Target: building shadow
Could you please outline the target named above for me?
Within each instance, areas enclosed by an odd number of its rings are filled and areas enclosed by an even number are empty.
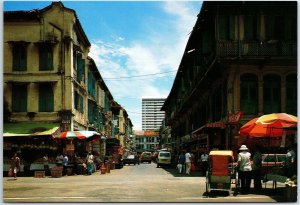
[[[171,174],[175,177],[203,177],[201,172],[199,171],[194,171],[189,174],[191,175],[188,175],[184,173],[178,173],[178,170],[174,168],[164,167],[160,167]]]

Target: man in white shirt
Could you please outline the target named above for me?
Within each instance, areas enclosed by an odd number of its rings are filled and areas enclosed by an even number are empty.
[[[202,172],[203,176],[206,176],[206,172],[208,167],[208,155],[206,151],[204,151],[204,152],[201,156],[201,160]]]
[[[248,147],[247,149],[246,145],[242,145],[239,150],[240,152],[238,155],[238,159],[239,175],[241,182],[241,194],[249,194],[251,182],[251,172],[252,170],[250,158],[251,158],[251,154],[252,153],[248,152]]]
[[[186,174],[189,175],[190,175],[191,167],[191,155],[188,150],[187,153],[185,155],[186,171]]]

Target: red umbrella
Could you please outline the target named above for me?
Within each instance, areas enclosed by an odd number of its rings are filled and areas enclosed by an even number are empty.
[[[239,132],[240,136],[244,136],[252,138],[253,137],[278,137],[283,136],[284,132],[286,132],[286,134],[291,134],[295,133],[295,130],[291,129],[285,129],[290,127],[297,126],[298,118],[295,116],[289,114],[283,113],[274,113],[272,114],[264,115],[260,117],[252,119],[240,128]]]

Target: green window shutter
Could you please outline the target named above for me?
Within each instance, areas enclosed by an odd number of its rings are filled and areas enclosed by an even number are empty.
[[[290,114],[297,115],[297,75],[295,74],[293,74],[286,77],[286,112]]]
[[[39,70],[44,71],[49,70],[53,70],[53,50],[52,45],[44,43],[39,45]]]
[[[228,25],[227,16],[221,16],[223,15],[219,16],[219,39],[222,40],[227,40],[228,38],[228,32],[227,34],[228,29]]]
[[[277,113],[281,112],[281,80],[280,76],[274,75],[266,75],[264,78],[264,94],[263,92],[264,99],[263,97],[264,103],[264,113]]]
[[[20,63],[20,67],[22,71],[26,71],[27,69],[27,54],[26,49],[23,45],[21,48],[21,54]]]
[[[80,95],[80,112],[83,113],[84,113],[84,108],[83,110],[84,106],[84,100],[83,96]]]
[[[52,46],[48,45],[47,48],[47,70],[53,70],[53,50]]]
[[[12,88],[12,112],[27,112],[27,85],[13,85]]]
[[[265,28],[266,32],[265,32],[266,34],[266,39],[268,40],[274,38],[275,24],[275,17],[273,16],[266,16],[265,19],[265,24],[266,30]]]
[[[246,15],[244,19],[245,20],[244,25],[245,29],[244,27],[245,40],[253,40],[254,27],[253,29],[254,21],[253,16],[250,16]]]
[[[26,46],[22,44],[16,43],[13,46],[13,70],[16,71],[26,71],[27,69],[27,59]]]
[[[285,24],[284,31],[284,40],[296,40],[297,32],[297,23],[296,25],[297,20],[295,20],[295,17],[286,16],[284,20],[285,20],[284,23]]]
[[[79,97],[77,92],[75,90],[74,95],[74,108],[77,110],[79,110],[79,106],[78,99]]]
[[[92,72],[88,72],[88,93],[93,96],[95,97],[95,85],[94,87],[95,82],[94,77],[93,78]]]
[[[285,17],[284,32],[284,39],[287,40],[291,40],[292,38],[292,27],[293,23],[292,18],[288,17]]]
[[[81,63],[82,63],[81,59],[77,56],[77,81],[80,82],[82,78],[82,67]]]
[[[48,84],[44,83],[39,85],[39,111],[42,112],[53,112],[54,110],[54,99],[53,90],[51,84],[47,83]]]
[[[39,48],[39,70],[44,71],[42,70],[47,70],[47,55],[46,51],[44,47],[44,45],[40,45]]]
[[[240,88],[240,106],[242,111],[246,114],[257,114],[258,112],[258,77],[252,74],[245,74],[241,76],[240,81],[241,81]]]
[[[15,71],[19,71],[20,69],[19,64],[20,64],[19,60],[20,62],[19,55],[19,48],[16,44],[14,45],[13,46],[13,70]]]
[[[260,16],[256,16],[256,39],[259,40],[260,40],[261,26],[261,17]]]
[[[81,63],[82,67],[81,69],[82,73],[82,79],[81,79],[84,83],[85,81],[85,59],[81,59]]]
[[[235,16],[229,16],[229,36],[230,40],[235,40]]]

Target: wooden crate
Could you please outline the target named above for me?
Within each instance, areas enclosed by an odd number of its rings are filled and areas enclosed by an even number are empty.
[[[63,177],[62,176],[63,167],[61,166],[57,166],[52,168],[51,169],[51,176],[55,178]]]
[[[44,178],[45,176],[45,171],[35,171],[34,173],[34,177],[37,178]]]

